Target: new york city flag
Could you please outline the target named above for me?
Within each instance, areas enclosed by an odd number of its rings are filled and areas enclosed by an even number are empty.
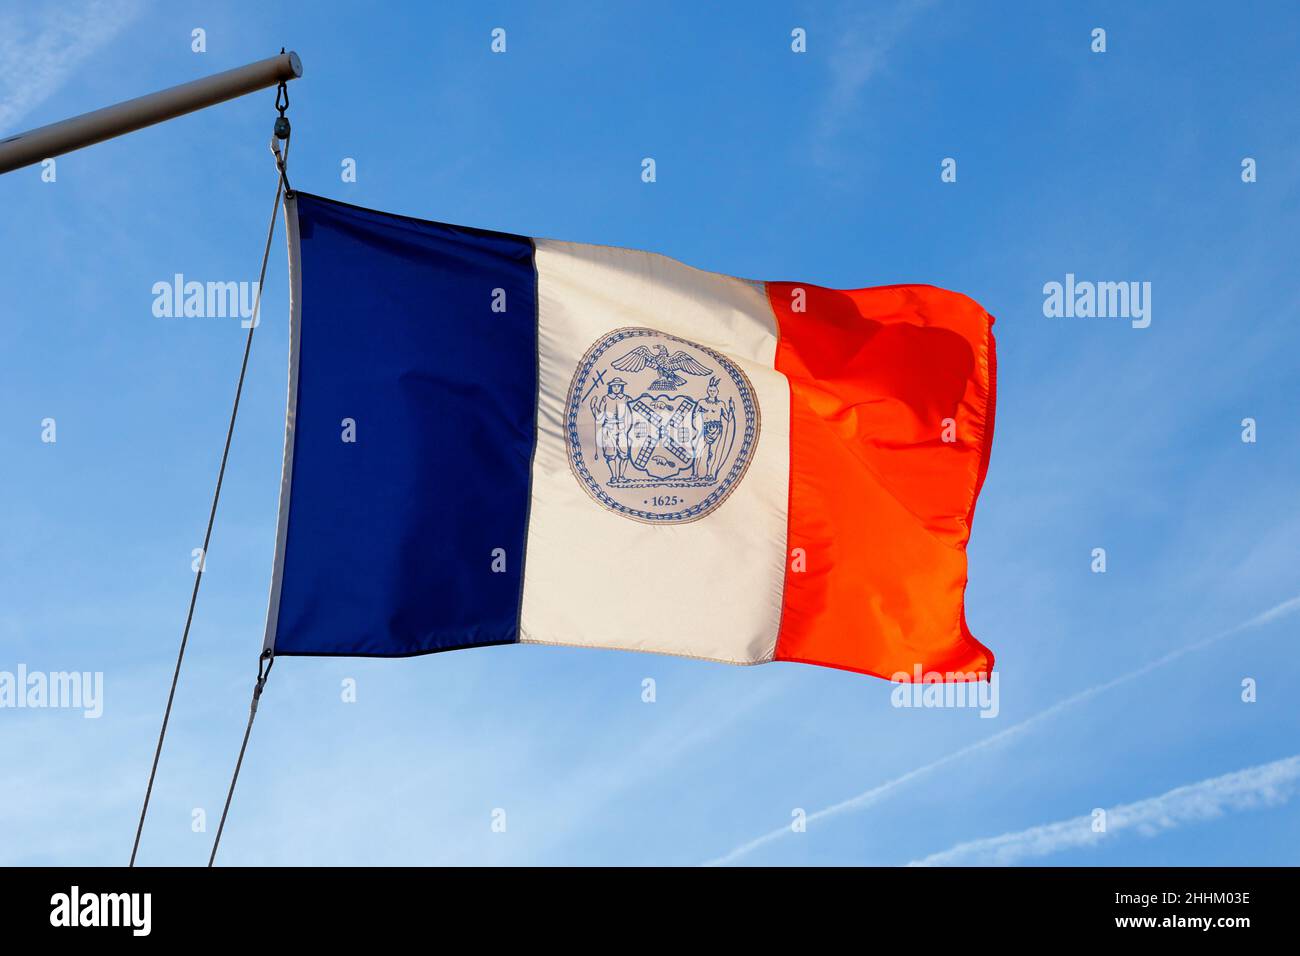
[[[990,673],[994,656],[970,633],[965,617],[966,551],[976,500],[989,464],[995,397],[993,319],[971,298],[930,286],[907,285],[840,291],[804,283],[751,281],[705,272],[654,253],[517,236],[390,215],[296,192],[288,201],[292,310],[288,410],[275,564],[265,645],[277,655],[403,656],[478,646],[525,643],[639,650],[738,664],[796,660],[907,681],[919,672],[968,681]]]

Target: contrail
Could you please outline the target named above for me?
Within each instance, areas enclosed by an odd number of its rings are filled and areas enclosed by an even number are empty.
[[[1106,812],[1106,830],[1094,832],[1091,814],[999,836],[960,843],[947,850],[912,862],[908,866],[973,865],[1010,865],[1026,859],[1097,844],[1126,830],[1135,829],[1146,837],[1188,823],[1211,819],[1231,810],[1246,810],[1283,804],[1293,796],[1300,778],[1300,754],[1177,788],[1159,796],[1115,807]]]
[[[805,822],[810,823],[870,805],[902,786],[935,770],[1013,737],[1019,736],[1036,725],[1114,688],[1138,679],[1186,655],[1216,643],[1238,633],[1273,622],[1300,610],[1300,594],[1220,633],[1174,650],[1130,672],[1074,694],[1008,728],[952,752],[924,766],[914,769],[852,797],[808,815]],[[725,865],[735,861],[755,850],[792,832],[789,826],[782,826],[735,848],[723,856],[706,862],[706,866]]]

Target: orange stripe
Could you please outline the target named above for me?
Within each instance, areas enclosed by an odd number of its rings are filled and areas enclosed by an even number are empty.
[[[769,283],[766,289],[780,329],[775,367],[789,378],[791,391],[790,486],[787,575],[776,659],[825,665],[890,678],[912,679],[915,669],[949,675],[990,672],[994,655],[972,636],[965,622],[966,550],[975,503],[986,472],[993,431],[996,364],[991,315],[968,297],[929,286],[895,286],[846,291],[789,283]]]

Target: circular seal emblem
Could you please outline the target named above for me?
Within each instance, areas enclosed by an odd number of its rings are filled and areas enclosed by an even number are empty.
[[[682,523],[700,519],[719,506],[741,481],[754,454],[760,432],[760,412],[752,384],[742,370],[718,352],[693,342],[649,328],[624,328],[608,333],[589,348],[575,371],[567,399],[566,444],[571,470],[589,495],[610,511],[651,524]]]

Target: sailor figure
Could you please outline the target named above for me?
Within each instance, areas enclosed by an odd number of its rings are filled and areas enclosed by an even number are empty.
[[[608,383],[606,396],[593,396],[589,404],[595,420],[595,441],[598,456],[603,457],[609,470],[611,484],[625,479],[625,472],[630,456],[629,432],[632,426],[632,416],[629,397],[624,393],[625,381],[620,377],[616,377]]]

